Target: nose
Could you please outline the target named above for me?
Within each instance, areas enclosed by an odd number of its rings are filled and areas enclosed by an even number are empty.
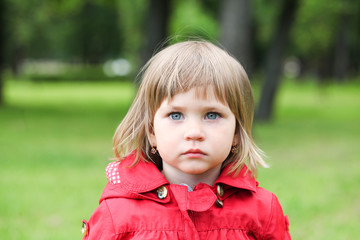
[[[186,140],[190,140],[203,141],[205,138],[205,136],[202,124],[201,125],[201,121],[189,121],[189,122],[186,126],[184,137]]]

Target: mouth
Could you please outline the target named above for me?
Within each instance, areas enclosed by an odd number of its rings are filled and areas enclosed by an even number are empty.
[[[190,149],[184,153],[182,154],[190,158],[201,158],[205,156],[206,154],[202,151],[199,149]]]

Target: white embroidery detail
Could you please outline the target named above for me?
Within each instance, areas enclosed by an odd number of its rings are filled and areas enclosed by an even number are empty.
[[[105,173],[106,171],[106,176],[108,180],[111,184],[118,184],[122,181],[120,181],[120,176],[118,166],[121,163],[119,162],[111,162],[106,168]]]

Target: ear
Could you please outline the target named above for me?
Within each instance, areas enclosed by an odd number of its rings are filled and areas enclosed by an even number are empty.
[[[152,132],[150,132],[148,138],[151,145],[152,146],[157,146],[157,143],[155,134],[152,130]]]
[[[235,146],[239,144],[240,140],[240,135],[238,130],[237,132],[237,128],[234,134],[232,145],[233,146]]]

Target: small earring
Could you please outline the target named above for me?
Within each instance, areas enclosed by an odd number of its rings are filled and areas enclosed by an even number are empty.
[[[231,153],[235,154],[236,152],[237,154],[237,147],[236,146],[232,146],[231,151]]]
[[[151,149],[151,153],[155,155],[157,152],[157,150],[155,146],[154,145]]]

